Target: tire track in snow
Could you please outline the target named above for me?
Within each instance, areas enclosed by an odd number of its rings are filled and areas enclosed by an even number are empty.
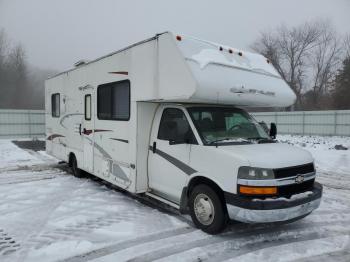
[[[27,248],[23,250],[23,252],[19,254],[16,258],[19,261],[25,261],[25,257],[26,257],[30,250],[30,247],[32,247],[32,241],[38,238],[43,231],[44,226],[48,223],[49,219],[48,219],[57,208],[64,202],[69,200],[69,196],[71,196],[78,191],[84,188],[86,181],[83,182],[83,183],[76,185],[74,189],[67,194],[67,192],[62,192],[61,197],[59,198],[53,198],[50,194],[50,198],[48,202],[46,198],[47,203],[54,203],[46,209],[41,211],[45,211],[37,218],[40,218],[35,221],[34,220],[31,227],[30,227],[26,237],[22,240],[22,246],[27,246]],[[50,200],[51,198],[52,202]]]
[[[318,255],[311,257],[304,258],[302,259],[298,259],[298,262],[320,262],[339,261],[350,261],[350,247],[348,247],[348,250],[337,251],[333,252],[328,252],[324,254]]]
[[[327,253],[337,251],[342,251],[345,249],[350,236],[347,234],[335,234],[335,235],[318,238],[313,238],[307,239],[300,241],[279,241],[278,245],[269,246],[268,243],[262,247],[252,248],[248,249],[248,253],[239,254],[236,256],[230,257],[223,261],[227,262],[240,261],[259,261],[264,260],[271,261],[271,254],[273,254],[273,260],[280,261],[299,261],[299,259],[306,259],[307,262],[313,256]],[[212,261],[218,261],[216,260],[209,260]],[[311,249],[308,247],[313,247]]]
[[[20,245],[16,242],[14,238],[10,236],[2,229],[0,229],[0,255],[5,256],[10,255],[10,254],[15,252],[19,249]]]
[[[320,233],[310,230],[307,232],[285,232],[285,234],[280,235],[276,235],[272,233],[268,235],[256,235],[248,237],[244,236],[243,237],[225,241],[202,247],[195,247],[185,252],[162,258],[154,261],[160,262],[173,261],[180,261],[184,262],[189,261],[209,261],[213,262],[224,261],[256,251],[272,247],[276,247],[287,244],[305,242],[303,241],[317,240],[321,238],[333,236],[344,236],[344,232],[334,232],[330,234],[327,231]],[[333,226],[329,226],[328,231]],[[349,231],[346,233],[350,233],[350,229]]]
[[[330,233],[326,231],[324,232],[311,232],[304,234],[300,235],[291,235],[281,238],[277,237],[276,239],[272,236],[269,240],[261,239],[261,241],[253,243],[249,243],[241,247],[237,250],[223,252],[219,255],[215,255],[212,257],[208,258],[208,261],[215,262],[223,261],[232,260],[232,258],[238,258],[243,255],[272,247],[286,246],[287,245],[293,246],[293,244],[308,241],[318,240],[324,238],[342,236],[348,236],[350,230],[342,232]]]
[[[174,229],[161,232],[148,235],[134,239],[129,240],[118,243],[99,249],[63,260],[60,261],[65,262],[79,262],[86,261],[99,258],[119,251],[125,249],[142,244],[155,241],[153,240],[155,239],[159,240],[163,239],[189,233],[195,231],[196,229],[189,227],[181,227],[183,228]]]
[[[334,226],[334,221],[330,222],[308,222],[297,225],[293,224],[280,225],[275,227],[270,226],[259,229],[243,230],[236,230],[216,236],[210,236],[200,239],[192,241],[184,242],[171,248],[168,246],[161,246],[156,250],[154,250],[134,256],[140,248],[139,246],[134,248],[136,250],[130,250],[129,252],[133,257],[129,258],[128,261],[139,262],[154,261],[165,257],[165,262],[170,255],[179,254],[178,260],[181,258],[181,253],[191,249],[197,249],[204,246],[207,251],[210,245],[217,245],[221,246],[223,242],[230,242],[251,237],[253,237],[253,243],[257,235],[263,235],[266,237],[274,237],[280,238],[286,231],[297,233],[301,235],[305,233],[310,234],[314,233],[323,226],[328,227]],[[216,256],[223,252],[221,250],[215,247],[214,250],[218,250],[215,255]],[[345,222],[346,225],[350,222],[350,218]],[[297,232],[304,229],[306,231]],[[340,224],[344,223],[342,219]],[[169,239],[170,244],[173,242]],[[324,233],[328,233],[327,229]],[[117,258],[119,254],[115,254]],[[194,257],[193,259],[198,259]]]

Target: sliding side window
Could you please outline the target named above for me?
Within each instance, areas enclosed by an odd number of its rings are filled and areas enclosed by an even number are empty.
[[[98,119],[103,120],[111,120],[128,121],[130,118],[130,80],[124,80],[122,81],[105,84],[98,86],[97,95],[97,113]]]
[[[60,117],[60,94],[58,93],[54,94],[52,94],[51,99],[51,103],[52,117]]]

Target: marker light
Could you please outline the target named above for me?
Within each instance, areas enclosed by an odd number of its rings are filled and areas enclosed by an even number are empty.
[[[232,49],[229,49],[229,53],[233,54],[231,53],[233,53]]]
[[[239,187],[239,191],[241,194],[250,195],[273,195],[277,194],[277,187],[260,187],[244,186],[240,185]]]
[[[176,39],[179,41],[183,40],[182,39],[182,37],[178,35],[177,34]]]
[[[223,51],[223,47],[220,46],[219,49],[221,51]]]
[[[242,56],[243,55],[242,52],[237,53],[240,55],[238,56]]]

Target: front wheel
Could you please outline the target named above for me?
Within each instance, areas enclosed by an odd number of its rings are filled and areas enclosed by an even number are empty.
[[[190,194],[189,203],[190,210],[190,214],[195,225],[200,229],[210,234],[217,234],[221,232],[226,226],[227,222],[227,218],[224,206],[217,193],[210,187],[206,185],[202,184],[195,187]]]

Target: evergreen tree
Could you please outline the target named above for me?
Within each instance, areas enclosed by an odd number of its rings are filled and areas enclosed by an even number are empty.
[[[343,62],[343,66],[341,70],[340,69],[338,73],[335,80],[335,86],[333,92],[333,102],[334,108],[339,109],[350,109],[350,57],[347,57]]]

